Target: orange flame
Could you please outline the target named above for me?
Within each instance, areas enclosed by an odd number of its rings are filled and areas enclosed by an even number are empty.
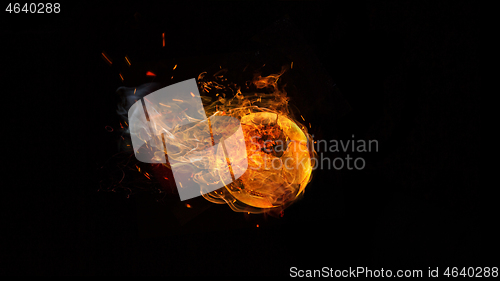
[[[214,92],[218,99],[214,102],[208,104],[204,107],[207,115],[228,115],[239,119],[244,132],[248,163],[249,167],[240,178],[217,191],[203,194],[204,198],[214,203],[227,203],[234,211],[255,213],[268,212],[273,212],[281,216],[283,210],[304,192],[306,186],[310,181],[316,153],[313,148],[311,136],[307,133],[307,129],[297,121],[289,111],[288,98],[283,86],[279,86],[279,79],[285,72],[287,68],[283,67],[279,73],[263,77],[259,74],[255,74],[253,79],[248,85],[256,88],[255,92],[242,93],[240,86],[233,90],[234,94],[233,98],[228,98],[224,92],[228,87],[223,85],[225,68],[214,74],[215,80],[208,80],[205,72],[199,75],[198,82],[203,92],[209,93]],[[273,169],[273,163],[280,163],[284,166],[286,161],[292,169]],[[195,178],[202,186],[204,181],[199,178]],[[282,151],[276,148],[282,144]]]
[[[168,126],[161,121],[155,122],[156,132],[144,137],[148,139],[162,134],[158,132],[169,132],[168,139],[174,139],[176,148],[167,152],[169,158],[182,163],[188,163],[198,167],[229,167],[231,177],[227,178],[200,170],[190,176],[203,189],[217,182],[221,183],[225,186],[213,192],[202,192],[202,196],[208,201],[219,204],[228,204],[231,209],[238,212],[259,213],[267,212],[282,215],[284,209],[295,201],[304,191],[311,179],[315,156],[311,137],[307,132],[307,128],[298,121],[289,110],[287,92],[279,82],[288,67],[283,67],[280,72],[263,77],[259,74],[255,74],[252,80],[246,84],[243,93],[241,87],[233,83],[226,82],[224,75],[228,70],[222,68],[210,78],[205,71],[199,75],[197,81],[207,117],[216,116],[230,116],[240,120],[244,139],[239,140],[246,146],[247,155],[235,155],[231,160],[224,158],[214,163],[207,157],[200,156],[190,157],[188,152],[215,144],[213,136],[230,136],[232,133],[230,128],[215,125],[207,118],[208,126],[195,121],[191,127]],[[185,104],[190,104],[190,100],[171,99],[173,101],[160,104],[156,113],[149,116],[151,120],[168,113],[175,120],[176,116],[187,116]],[[241,170],[241,164],[244,158],[248,164],[247,170]],[[154,157],[160,157],[165,151],[157,151]],[[235,174],[242,175],[238,178],[234,178]],[[203,129],[208,127],[210,131]]]

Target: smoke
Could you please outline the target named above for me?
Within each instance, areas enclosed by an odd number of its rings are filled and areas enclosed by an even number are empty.
[[[123,87],[125,86],[120,87],[116,90],[119,100],[117,106],[117,114],[124,120],[128,122],[128,112],[131,106],[137,101],[138,101],[145,96],[163,87],[162,83],[152,82],[141,85],[137,87]]]

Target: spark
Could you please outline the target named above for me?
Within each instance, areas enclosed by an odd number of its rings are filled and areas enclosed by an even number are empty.
[[[136,87],[134,90],[134,96],[136,92]]]
[[[191,97],[195,97],[194,93],[190,92],[190,94],[193,96]]]
[[[291,69],[293,69],[293,62],[291,62]]]
[[[174,101],[184,102],[182,101],[184,100],[175,99],[171,99]]]
[[[301,118],[303,119],[304,122],[306,120],[304,118],[301,114]]]
[[[112,61],[108,58],[104,52],[102,52],[102,55],[105,60],[111,65],[112,63]]]
[[[173,70],[175,70],[177,66],[177,63],[173,68]]]
[[[158,103],[161,105],[166,107],[170,107],[170,106],[162,103]]]
[[[149,71],[145,74],[148,76],[156,76],[156,74],[152,73],[154,72]]]
[[[121,73],[119,75],[122,81],[124,80],[124,79]]]
[[[191,208],[191,205],[190,204],[186,204],[187,209],[188,208]]]
[[[161,46],[165,47],[165,33],[162,33],[162,37],[163,45]]]
[[[131,63],[128,58],[129,57],[125,56],[125,59],[129,66],[131,65]]]

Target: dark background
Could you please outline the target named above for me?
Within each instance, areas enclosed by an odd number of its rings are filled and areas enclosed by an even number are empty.
[[[490,265],[481,252],[482,234],[479,222],[479,121],[478,22],[479,8],[468,2],[452,3],[437,1],[360,2],[348,5],[343,2],[195,3],[165,3],[158,5],[62,3],[60,14],[9,14],[2,9],[2,88],[5,144],[1,241],[2,274],[77,275],[207,275],[212,276],[289,275],[289,268],[316,269],[326,266],[336,269],[364,266],[374,269],[425,269],[430,266],[469,266]],[[102,175],[97,169],[117,150],[118,131],[106,132],[105,125],[118,129],[120,120],[115,113],[116,89],[123,85],[133,87],[152,80],[144,72],[154,71],[168,77],[167,69],[178,63],[173,82],[195,77],[203,70],[222,64],[235,72],[247,63],[269,63],[263,72],[269,74],[292,60],[295,64],[288,77],[293,83],[291,99],[312,126],[310,132],[320,139],[377,139],[380,151],[350,156],[367,159],[364,170],[317,170],[303,198],[286,210],[282,218],[234,213],[227,206],[195,201],[193,209],[203,210],[192,216],[183,214],[175,199],[156,202],[157,194],[138,188],[132,180],[128,185],[134,192],[127,198],[127,191],[97,192]],[[110,67],[100,56],[104,50],[114,61]],[[134,68],[124,67],[124,55],[130,56]],[[166,48],[161,47],[163,31],[166,37]]]

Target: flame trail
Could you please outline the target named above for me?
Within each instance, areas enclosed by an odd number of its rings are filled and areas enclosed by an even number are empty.
[[[280,86],[279,80],[288,68],[284,66],[280,72],[263,77],[257,73],[252,80],[241,86],[231,82],[225,77],[226,69],[221,69],[213,75],[208,75],[205,71],[198,76],[197,81],[208,122],[212,116],[230,116],[240,120],[244,138],[247,154],[234,156],[215,163],[198,151],[214,144],[214,138],[223,138],[233,133],[231,129],[211,124],[207,126],[200,120],[190,117],[190,101],[174,99],[170,102],[163,104],[147,118],[156,120],[154,128],[150,128],[153,136],[144,136],[145,140],[160,135],[162,139],[150,144],[160,146],[166,142],[171,143],[167,152],[169,159],[174,159],[175,166],[184,168],[187,174],[191,173],[191,179],[203,188],[220,181],[225,187],[201,195],[208,201],[219,204],[228,204],[232,210],[239,212],[282,214],[282,210],[295,201],[304,191],[311,179],[316,153],[306,127],[294,118],[289,106],[285,85]],[[149,83],[136,88],[120,87],[118,91],[122,97],[122,101],[119,105],[118,113],[126,120],[128,108],[136,101],[162,87],[157,83]],[[240,170],[242,176],[237,179],[207,172],[206,168],[215,166],[229,167],[232,175]],[[193,121],[193,126],[176,126],[176,119],[187,118]],[[244,159],[249,162],[246,171],[241,171],[240,162]],[[168,124],[160,121],[160,117],[169,117]],[[231,146],[223,149],[231,150]],[[164,164],[168,169],[170,164]]]

